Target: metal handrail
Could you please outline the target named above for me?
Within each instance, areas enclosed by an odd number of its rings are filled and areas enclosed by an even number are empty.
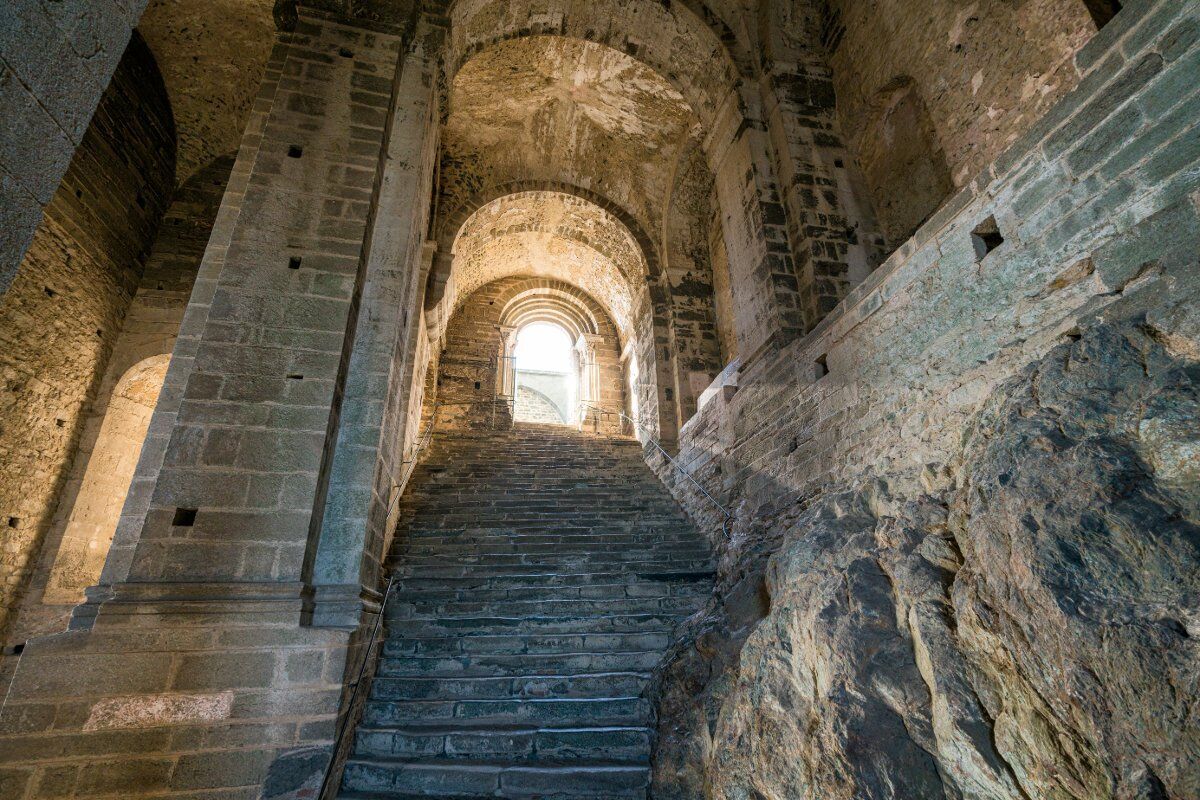
[[[580,417],[581,425],[584,420],[583,409],[589,408],[601,415],[618,416],[622,419],[629,422],[635,429],[639,429],[645,434],[647,439],[667,460],[676,470],[686,478],[723,514],[722,531],[728,536],[727,524],[733,518],[733,514],[720,503],[713,496],[696,478],[665,450],[659,441],[654,437],[649,429],[637,420],[626,415],[623,410],[615,411],[599,407],[585,401],[580,403],[581,413]]]
[[[356,674],[349,686],[350,695],[346,705],[346,711],[341,720],[334,738],[330,759],[325,769],[317,800],[323,800],[346,733],[347,727],[359,696],[366,670],[376,646],[388,603],[396,583],[396,574],[387,575],[387,583],[369,636]],[[430,444],[442,402],[434,402],[428,429],[418,439],[417,445],[411,452],[409,457],[401,462],[401,467],[408,465],[400,480],[392,485],[389,491],[394,495],[389,502],[384,519],[386,523],[403,494],[395,490],[404,488],[415,469],[421,452]]]

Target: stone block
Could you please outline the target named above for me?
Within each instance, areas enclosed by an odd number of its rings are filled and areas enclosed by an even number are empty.
[[[184,655],[171,683],[171,688],[180,691],[194,691],[236,689],[257,689],[271,686],[274,679],[276,659],[275,654],[268,652],[229,651],[227,652]]]

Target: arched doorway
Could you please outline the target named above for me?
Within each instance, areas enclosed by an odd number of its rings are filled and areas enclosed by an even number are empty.
[[[551,322],[537,321],[525,325],[516,332],[516,341],[513,352],[514,420],[518,422],[533,422],[570,425],[578,419],[577,409],[580,398],[579,376],[588,366],[580,363],[580,353],[568,332],[561,326]]]

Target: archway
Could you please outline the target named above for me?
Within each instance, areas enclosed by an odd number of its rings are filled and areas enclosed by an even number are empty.
[[[114,535],[171,356],[164,354],[145,359],[126,370],[114,389],[81,485],[73,506],[44,592],[43,601],[48,604],[72,604],[82,600],[84,589],[97,581]]]
[[[578,358],[576,344],[561,325],[548,321],[534,321],[524,325],[515,332],[511,367],[514,399],[514,421],[521,422],[572,424],[577,420],[580,397],[580,377],[589,366]]]

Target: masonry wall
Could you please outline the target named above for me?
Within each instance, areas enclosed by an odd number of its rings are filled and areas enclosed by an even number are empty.
[[[1015,713],[989,691],[1018,691],[967,637],[993,642],[1017,659],[1035,658],[984,619],[959,618],[964,634],[938,633],[938,653],[929,655],[927,633],[899,631],[886,674],[898,676],[914,658],[914,712],[901,711],[912,734],[813,729],[804,720],[836,720],[858,712],[796,677],[829,668],[831,684],[879,698],[879,711],[861,711],[869,719],[884,719],[887,690],[871,683],[885,675],[861,660],[880,635],[860,624],[854,608],[873,602],[853,581],[858,557],[884,566],[911,503],[939,504],[972,477],[961,448],[991,395],[1062,342],[1095,342],[1106,326],[1142,326],[1184,370],[1200,356],[1196,275],[1200,239],[1196,70],[1200,60],[1200,24],[1194,4],[1133,2],[1071,62],[1077,87],[945,206],[806,338],[725,372],[681,435],[681,456],[736,515],[726,538],[718,511],[663,467],[661,472],[698,519],[708,525],[723,555],[718,608],[695,630],[724,631],[681,646],[662,683],[655,796],[693,798],[701,785],[716,798],[784,790],[799,798],[855,789],[874,777],[919,793],[970,780],[952,741],[973,724],[988,732],[997,714]],[[996,723],[997,750],[971,749],[999,766],[988,796],[1106,796],[1137,783],[1135,761],[1143,758],[1168,797],[1187,797],[1198,777],[1172,755],[1151,755],[1120,731],[1137,724],[1130,705],[1092,715],[1069,702],[1046,713],[1055,736],[1077,739],[1088,765],[1088,789],[1060,789],[1052,775],[1080,767],[1070,752],[1021,740],[1021,729]],[[887,741],[888,753],[901,753],[906,734],[919,740],[929,702],[937,725],[922,748],[938,763],[924,776],[886,759],[840,781],[821,772],[809,754],[855,752],[855,742]],[[1112,636],[1131,652],[1149,653],[1149,640],[1098,620],[1083,638],[1055,644],[1084,655],[1094,636]],[[1089,661],[1104,697],[1111,682],[1135,681],[1153,693],[1163,674],[1117,669]],[[950,685],[965,677],[961,659],[978,657],[986,679],[972,678],[987,710],[959,702]],[[1167,720],[1154,731],[1161,745],[1186,761],[1196,742],[1185,730]],[[997,582],[1005,564],[975,560],[952,515],[948,527],[968,554],[963,570]],[[983,253],[971,231],[993,214],[1005,242]],[[857,537],[853,493],[872,508],[865,540]],[[897,604],[913,603],[903,575],[891,574]],[[840,582],[850,597],[845,607],[821,593]],[[1149,529],[1140,535],[1149,551],[1168,544]],[[953,614],[949,600],[934,600],[939,614]],[[961,560],[951,559],[944,579],[951,582]],[[782,748],[795,757],[788,763],[770,755]],[[787,721],[773,713],[776,704],[792,710]],[[1181,432],[1180,447],[1194,447],[1194,436]],[[848,654],[830,662],[820,652]],[[1044,561],[1030,568],[1053,571]]]
[[[598,322],[600,339],[596,346],[600,393],[595,404],[604,409],[624,408],[619,342],[615,327],[598,305],[579,290],[557,281],[519,276],[494,281],[475,291],[462,304],[447,325],[444,345],[436,364],[436,393],[425,393],[426,415],[436,402],[439,406],[436,424],[437,431],[467,428],[502,428],[511,424],[511,411],[505,401],[494,403],[498,385],[497,365],[501,347],[500,319],[506,300],[525,290],[543,286],[569,290],[576,294],[580,302],[587,303]],[[619,420],[606,418],[601,425],[602,430],[615,430],[621,428]]]
[[[850,144],[862,157],[882,143],[864,141],[870,121],[898,79],[911,80],[928,111],[938,150],[943,153],[953,187],[961,187],[980,172],[1073,87],[1079,79],[1072,56],[1097,32],[1082,0],[1034,0],[1017,4],[987,0],[969,5],[936,0],[886,0],[873,4],[827,0],[822,39],[829,56],[839,120]],[[904,125],[894,132],[900,138],[915,134]],[[922,218],[899,238],[907,238]]]
[[[0,460],[6,465],[0,480],[0,627],[2,631],[35,562],[40,544],[48,529],[71,457],[83,434],[87,412],[96,395],[172,188],[174,168],[174,129],[166,93],[150,52],[139,37],[134,37],[46,212],[11,286],[0,300]]]
[[[82,4],[68,3],[41,3],[34,0],[16,0],[5,5],[0,30],[0,106],[6,109],[6,123],[0,130],[0,199],[0,294],[8,288],[41,221],[43,207],[50,203],[89,127],[90,120],[108,86],[146,3],[142,0]]]
[[[21,614],[10,635],[10,642],[21,642],[33,636],[63,629],[72,607],[83,600],[83,589],[97,582],[142,445],[142,437],[119,444],[120,453],[114,451],[106,421],[111,402],[129,400],[118,390],[126,377],[134,377],[139,395],[137,402],[147,406],[146,424],[155,406],[166,368],[229,177],[234,158],[222,157],[197,173],[176,191],[164,216],[137,290],[124,317],[94,403],[90,407],[65,483],[57,497],[53,518],[23,600]],[[116,482],[103,488],[104,498],[92,497],[80,505],[80,491],[90,473],[94,484],[102,475]],[[162,364],[153,366],[159,383],[152,387],[131,373],[157,359]],[[92,458],[98,447],[108,454],[109,463],[93,463]],[[127,467],[116,469],[112,459],[129,460]],[[107,505],[102,514],[95,506],[99,501]],[[52,597],[44,596],[49,585]]]

